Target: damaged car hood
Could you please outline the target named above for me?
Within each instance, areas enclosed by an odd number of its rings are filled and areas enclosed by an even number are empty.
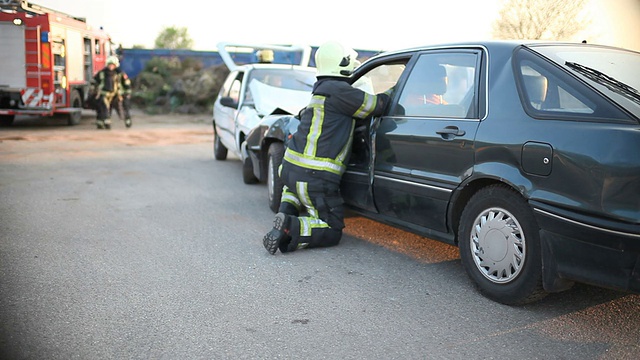
[[[311,91],[294,90],[268,85],[255,79],[249,83],[249,90],[252,95],[256,111],[262,116],[272,114],[275,110],[279,108],[291,114],[297,114],[303,108],[307,106],[311,98]]]

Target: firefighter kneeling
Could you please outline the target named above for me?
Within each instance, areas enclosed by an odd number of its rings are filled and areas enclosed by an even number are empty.
[[[280,208],[274,220],[273,228],[263,237],[263,245],[270,254],[274,254],[278,249],[284,253],[303,248],[322,247],[337,245],[341,238],[344,221],[343,200],[340,193],[340,182],[348,162],[356,120],[362,120],[382,114],[389,100],[388,94],[373,95],[351,86],[347,80],[355,66],[357,53],[335,42],[329,42],[319,47],[315,56],[317,68],[317,79],[312,91],[312,98],[309,104],[300,114],[300,122],[297,131],[289,141],[284,156],[280,174],[284,184]]]

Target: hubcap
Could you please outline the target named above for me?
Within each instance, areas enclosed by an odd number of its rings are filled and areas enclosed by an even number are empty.
[[[526,253],[526,247],[525,236],[519,223],[513,215],[504,209],[500,208],[490,208],[481,213],[475,220],[470,239],[473,258],[478,269],[487,279],[495,283],[507,283],[515,279],[521,271],[524,264]]]

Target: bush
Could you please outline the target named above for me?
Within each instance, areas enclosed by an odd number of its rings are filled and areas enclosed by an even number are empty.
[[[202,63],[196,59],[188,58],[181,61],[178,57],[170,58],[163,58],[155,57],[146,63],[144,69],[134,80],[132,102],[148,112],[172,112],[176,111],[193,113],[198,112],[210,112],[217,95],[229,71],[225,65],[221,65],[203,69]]]

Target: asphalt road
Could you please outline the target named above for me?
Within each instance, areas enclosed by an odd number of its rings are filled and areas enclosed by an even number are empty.
[[[455,248],[354,216],[349,218],[340,246],[270,256],[260,244],[274,217],[267,205],[265,184],[243,185],[239,160],[214,161],[209,116],[136,116],[131,130],[116,122],[112,131],[94,129],[88,113],[80,125],[71,128],[56,120],[19,119],[13,127],[0,129],[0,359],[636,359],[640,358],[640,296],[582,285],[524,307],[507,307],[478,295],[464,273]]]

